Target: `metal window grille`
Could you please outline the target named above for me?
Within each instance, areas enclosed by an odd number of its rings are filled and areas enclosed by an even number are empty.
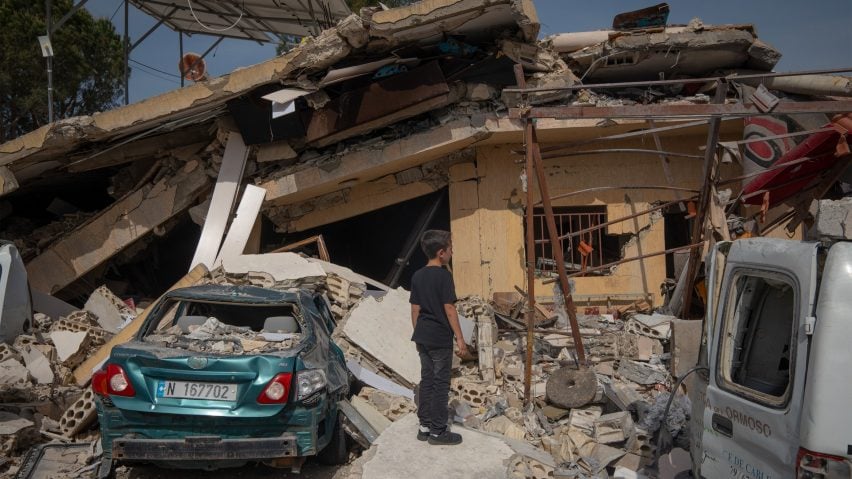
[[[588,268],[605,264],[603,242],[606,228],[596,230],[565,238],[561,240],[559,245],[562,249],[567,270],[571,272],[582,271],[584,265]],[[606,207],[554,208],[554,217],[559,238],[560,237],[599,225],[607,221]],[[552,245],[549,239],[546,221],[543,209],[537,208],[534,212],[534,232],[536,259],[536,268],[539,273],[545,275],[555,275],[557,271]],[[582,251],[581,241],[593,249],[584,255]]]

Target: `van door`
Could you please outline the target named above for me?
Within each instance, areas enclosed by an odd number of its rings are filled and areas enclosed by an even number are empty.
[[[734,241],[728,255],[710,342],[710,372],[703,418],[701,476],[708,478],[728,477],[768,479],[792,476],[799,442],[799,423],[805,380],[808,338],[804,329],[805,322],[813,315],[816,286],[818,244],[784,240],[758,238]]]

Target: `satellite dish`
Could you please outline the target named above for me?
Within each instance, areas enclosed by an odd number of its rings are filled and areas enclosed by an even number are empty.
[[[193,81],[199,81],[205,79],[206,65],[200,55],[193,53],[185,53],[182,57],[179,63],[179,70],[185,79]]]

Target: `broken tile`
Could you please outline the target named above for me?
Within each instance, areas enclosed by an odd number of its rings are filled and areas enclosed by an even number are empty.
[[[85,310],[91,313],[95,316],[100,327],[113,334],[118,332],[126,323],[135,317],[135,312],[131,311],[122,300],[115,295],[105,286],[101,286],[90,295],[84,307]]]

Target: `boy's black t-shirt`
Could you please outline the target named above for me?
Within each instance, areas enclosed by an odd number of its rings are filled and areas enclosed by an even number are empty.
[[[412,279],[410,303],[420,305],[420,311],[412,338],[412,341],[425,346],[452,348],[453,340],[453,333],[444,309],[444,304],[454,304],[457,300],[453,281],[451,273],[442,267],[434,266],[426,266],[415,272]]]

